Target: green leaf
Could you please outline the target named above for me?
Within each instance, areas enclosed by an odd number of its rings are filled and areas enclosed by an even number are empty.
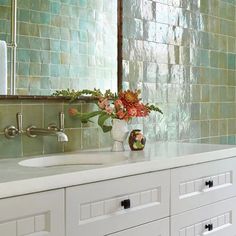
[[[101,114],[103,112],[101,111],[93,111],[95,112],[83,113],[77,113],[76,117],[78,117],[82,123],[93,122],[89,120],[91,119],[91,118]]]
[[[99,114],[98,120],[98,124],[102,129],[104,133],[109,132],[112,128],[112,126],[109,126],[104,124],[106,120],[110,118],[110,114],[109,116],[108,114],[103,112],[100,116]]]
[[[148,107],[150,111],[156,111],[162,114],[164,113],[156,106],[147,104],[147,108]]]

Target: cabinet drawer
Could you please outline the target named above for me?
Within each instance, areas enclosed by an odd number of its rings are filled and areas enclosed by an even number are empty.
[[[64,236],[65,229],[64,224],[64,190],[55,190],[41,193],[26,195],[18,197],[9,198],[0,200],[0,235],[3,236]]]
[[[202,164],[191,166],[179,168],[171,170],[171,214],[175,214],[178,213],[195,208],[212,203],[231,197],[236,196],[236,158],[232,158],[226,160],[220,161],[210,162]]]
[[[171,236],[200,236],[204,235],[215,236],[235,236],[236,232],[236,198],[231,198],[231,199],[212,204],[210,205],[193,210],[171,217]]]
[[[106,235],[109,236],[146,236],[148,235],[169,236],[169,218],[167,218],[165,219],[156,221],[142,225],[119,232],[112,234]]]
[[[120,230],[131,227],[168,216],[169,212],[169,189],[170,175],[169,171],[163,171],[161,172],[153,173],[134,176],[112,180],[79,186],[68,188],[66,190],[66,200],[67,208],[66,212],[67,236],[88,235],[101,235],[119,231]],[[127,209],[124,209],[123,202]]]

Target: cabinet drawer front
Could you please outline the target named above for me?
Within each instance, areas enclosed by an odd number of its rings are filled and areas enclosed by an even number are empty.
[[[65,229],[64,224],[64,190],[55,190],[41,193],[26,195],[18,197],[9,198],[0,200],[0,235],[3,236],[57,236],[64,236]]]
[[[117,233],[106,235],[109,236],[147,236],[147,235],[169,236],[169,218],[167,218],[162,220],[156,221],[149,223],[136,227],[126,230]]]
[[[112,180],[68,188],[66,190],[66,205],[67,203],[66,219],[68,226],[67,236],[87,235],[91,235],[99,230],[104,234],[115,232],[127,228],[132,227],[136,225],[155,220],[168,216],[169,212],[169,189],[170,175],[169,171],[163,171],[161,172],[153,173],[134,176]],[[123,202],[125,206],[121,206]]]
[[[217,236],[235,236],[236,230],[236,198],[231,198],[231,199],[212,204],[193,210],[171,217],[171,236],[198,236],[202,235]]]
[[[178,213],[212,203],[231,197],[236,196],[236,158],[227,159],[227,160],[211,162],[192,166],[179,168],[171,170],[171,213],[174,214]]]

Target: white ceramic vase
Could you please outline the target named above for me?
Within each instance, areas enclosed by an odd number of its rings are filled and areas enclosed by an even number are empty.
[[[115,152],[125,151],[124,150],[124,141],[125,141],[127,137],[129,132],[128,128],[127,123],[125,120],[113,119],[112,124],[111,136],[113,140],[113,145],[111,150]]]

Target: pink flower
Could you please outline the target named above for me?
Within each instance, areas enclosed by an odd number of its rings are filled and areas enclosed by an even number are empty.
[[[99,99],[98,104],[99,108],[101,109],[105,109],[109,104],[109,102],[107,98],[103,99]]]
[[[118,110],[123,107],[123,104],[121,100],[119,99],[115,101],[114,104],[116,109]]]
[[[128,108],[128,115],[131,117],[136,117],[137,115],[137,109],[135,107],[132,107]]]
[[[78,112],[79,111],[75,108],[69,108],[68,111],[69,115],[72,116],[76,116]]]
[[[106,106],[105,109],[106,113],[110,114],[109,115],[113,112],[113,108],[109,106]]]

